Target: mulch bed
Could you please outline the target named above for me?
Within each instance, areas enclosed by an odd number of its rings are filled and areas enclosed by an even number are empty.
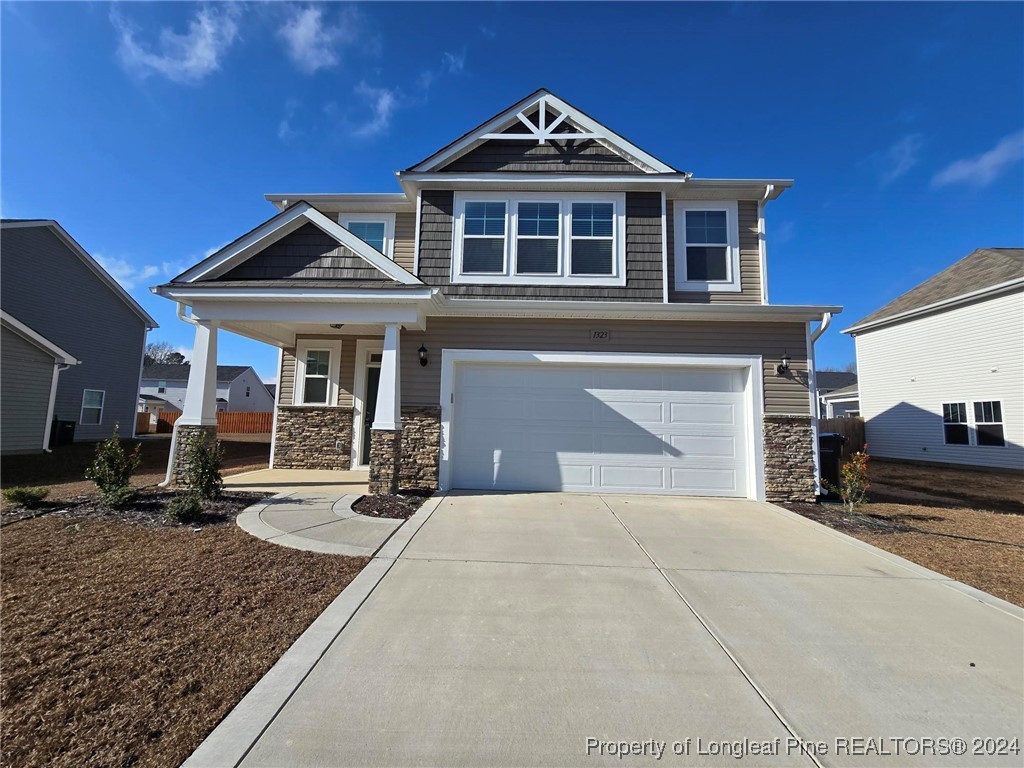
[[[431,491],[409,491],[404,494],[394,495],[381,494],[364,496],[351,507],[360,514],[375,517],[397,519],[407,519],[421,506],[432,493]]]
[[[3,642],[0,646],[0,760],[4,765],[35,766],[178,766],[369,560],[291,550],[256,539],[228,523],[255,495],[232,493],[203,525],[175,525],[164,520],[159,503],[145,504],[129,513],[112,513],[89,502],[3,527],[0,572],[2,583]]]

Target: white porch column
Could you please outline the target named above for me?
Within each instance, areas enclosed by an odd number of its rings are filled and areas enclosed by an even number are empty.
[[[375,430],[398,430],[402,428],[400,412],[401,402],[400,361],[400,324],[390,323],[385,326],[384,341],[376,406],[373,423],[371,428]]]
[[[217,333],[218,323],[214,321],[195,321],[195,339],[187,388],[181,416],[176,423],[187,425],[216,425],[217,345]]]

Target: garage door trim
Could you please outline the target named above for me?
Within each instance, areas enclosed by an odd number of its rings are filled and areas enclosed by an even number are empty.
[[[441,358],[441,448],[439,472],[439,487],[444,492],[451,488],[455,370],[461,364],[506,364],[513,363],[562,365],[657,366],[693,368],[721,368],[738,370],[743,374],[744,392],[750,416],[746,425],[746,459],[751,470],[747,473],[747,497],[761,501],[765,499],[762,422],[763,418],[763,359],[759,356],[573,352],[559,352],[512,350],[443,349]]]

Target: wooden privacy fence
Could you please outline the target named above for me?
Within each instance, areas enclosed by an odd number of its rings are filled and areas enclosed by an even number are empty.
[[[151,413],[136,413],[136,423],[135,434],[146,434],[150,432],[151,424]]]
[[[264,434],[272,432],[273,422],[273,412],[217,412],[218,433],[239,433]],[[181,412],[161,412],[157,424],[157,432],[164,433],[171,432],[174,424],[181,415]]]
[[[857,417],[845,417],[841,418],[820,419],[818,423],[819,434],[824,433],[838,433],[843,435],[846,439],[843,449],[843,461],[847,460],[854,452],[862,449],[865,443],[865,424],[863,418]]]

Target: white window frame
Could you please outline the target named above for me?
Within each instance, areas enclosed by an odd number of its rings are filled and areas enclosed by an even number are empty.
[[[334,341],[318,339],[299,340],[296,349],[296,361],[295,380],[293,388],[293,405],[309,407],[336,407],[338,400],[342,345],[341,341]],[[304,397],[306,362],[306,356],[309,351],[326,351],[330,353],[329,362],[327,403],[304,403]]]
[[[1007,447],[1005,414],[1003,412],[1003,402],[1000,400],[971,400],[968,417],[973,426],[969,433],[974,445],[979,448],[986,449],[1003,449]],[[998,425],[1002,427],[1003,435],[1003,445],[983,445],[978,442],[977,435],[978,427],[983,425],[987,426]],[[977,421],[976,414],[976,407],[984,403],[999,403],[1001,421]]]
[[[741,292],[739,243],[738,202],[734,200],[717,201],[675,200],[674,205],[674,254],[675,290],[683,292]],[[686,273],[686,224],[685,219],[687,211],[724,211],[726,215],[726,227],[727,233],[726,256],[727,280],[689,280]],[[706,244],[695,243],[694,246],[702,246]]]
[[[103,416],[105,408],[105,390],[87,388],[83,389],[82,402],[79,419],[79,424],[83,426],[98,426],[103,424]],[[99,409],[99,417],[96,423],[88,423],[84,422],[84,412],[86,408],[86,394],[90,392],[98,392],[102,395],[101,402]],[[95,408],[90,408],[90,410],[95,410]]]
[[[451,284],[504,285],[621,286],[626,285],[625,193],[551,192],[455,192],[454,209]],[[570,275],[571,219],[571,205],[575,202],[607,203],[613,205],[613,272],[609,275]],[[557,272],[521,274],[515,273],[518,232],[518,202],[558,202],[560,207],[559,263]],[[505,237],[503,269],[501,273],[464,273],[462,267],[462,246],[464,234],[465,208],[467,202],[504,202],[506,206]]]
[[[522,277],[551,277],[561,274],[562,265],[567,256],[565,252],[565,239],[563,231],[569,221],[568,214],[564,209],[564,202],[556,197],[551,199],[543,199],[539,198],[530,200],[519,199],[515,201],[515,212],[507,211],[506,220],[512,222],[515,228],[514,232],[515,244],[506,246],[514,253],[514,262],[512,266],[512,274]],[[559,234],[553,238],[551,236],[527,235],[520,236],[518,232],[519,203],[550,203],[558,206]],[[520,239],[537,240],[555,240],[557,245],[556,272],[520,272],[518,264],[518,243]]]
[[[396,218],[394,213],[364,213],[344,212],[338,214],[338,223],[347,229],[354,223],[384,223],[384,255],[393,260],[395,224]]]
[[[1006,424],[1005,415],[1002,411],[1004,403],[1000,398],[986,399],[962,398],[964,399],[944,401],[940,403],[939,413],[942,443],[943,447],[960,448],[1005,449],[1009,444],[1006,435]],[[966,420],[960,423],[967,428],[968,443],[950,443],[946,441],[945,430],[945,405],[963,405],[966,413]],[[1003,445],[982,445],[978,443],[977,430],[979,425],[994,425],[998,424],[1003,427]],[[975,411],[975,405],[982,403],[999,403],[1002,421],[977,421]]]

